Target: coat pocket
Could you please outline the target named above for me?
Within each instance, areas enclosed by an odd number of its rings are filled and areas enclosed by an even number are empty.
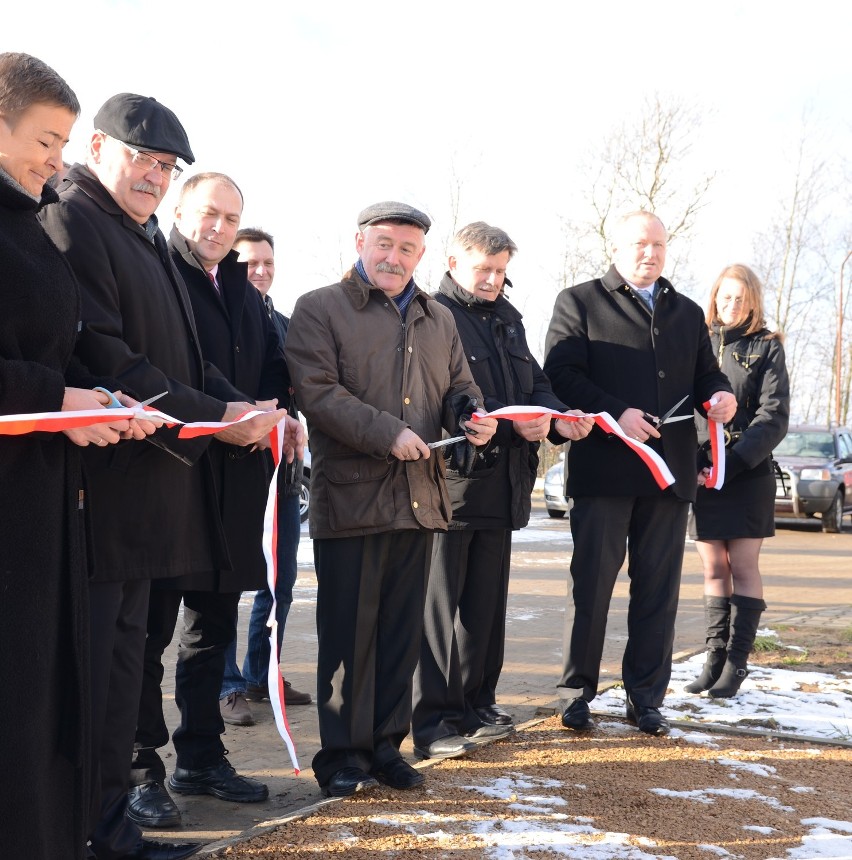
[[[349,531],[361,529],[371,529],[394,520],[393,467],[391,462],[364,456],[355,458],[347,456],[339,458],[330,457],[326,459],[324,472],[328,483],[329,523],[333,531]]]

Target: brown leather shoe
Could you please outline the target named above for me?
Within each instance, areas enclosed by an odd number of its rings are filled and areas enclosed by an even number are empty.
[[[249,726],[254,724],[254,719],[246,699],[245,694],[239,692],[228,695],[226,698],[219,700],[220,711],[223,721],[228,724],[240,726]]]
[[[312,698],[310,694],[306,692],[302,692],[295,689],[290,682],[285,679],[284,681],[285,705],[289,706],[296,705],[307,705],[312,703]]]

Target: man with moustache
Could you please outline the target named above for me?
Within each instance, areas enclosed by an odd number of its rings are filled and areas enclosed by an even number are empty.
[[[259,781],[238,775],[225,757],[219,701],[227,648],[236,636],[237,609],[241,591],[265,587],[266,565],[262,550],[263,524],[270,474],[265,442],[249,449],[214,440],[208,449],[218,504],[231,565],[158,581],[152,588],[148,615],[144,681],[140,704],[128,815],[144,828],[175,826],[181,818],[164,787],[165,765],[156,750],[170,739],[161,704],[162,656],[174,633],[181,601],[184,607],[177,666],[175,698],[181,713],[181,723],[172,736],[178,762],[167,786],[182,794],[208,794],[230,802],[261,802],[268,796],[267,787]],[[202,356],[216,367],[245,400],[262,409],[287,404],[290,382],[279,339],[257,291],[248,283],[246,268],[232,248],[243,210],[243,195],[232,178],[220,173],[201,173],[188,178],[182,186],[168,245],[173,264],[186,285],[196,323]],[[303,432],[300,423],[287,417],[295,435]]]
[[[231,421],[251,406],[220,372],[202,359],[195,322],[185,285],[173,267],[155,212],[173,178],[181,172],[176,160],[194,161],[186,132],[175,114],[155,99],[122,92],[108,99],[97,113],[85,164],[73,164],[60,187],[60,201],[42,211],[44,227],[73,269],[82,292],[81,327],[76,352],[93,373],[118,379],[123,389],[142,400],[166,392],[157,404],[183,421]],[[199,843],[168,844],[142,839],[140,828],[126,816],[130,770],[142,680],[150,580],[230,566],[220,512],[216,506],[211,462],[207,454],[211,436],[179,441],[177,428],[163,428],[150,437],[152,444],[120,445],[86,452],[87,499],[92,525],[91,577],[90,581],[93,751],[93,790],[89,848],[99,860],[177,860],[197,852]],[[218,439],[242,447],[258,443],[285,414],[278,410],[219,432]]]
[[[574,610],[559,692],[564,704],[562,723],[568,729],[585,731],[592,725],[588,703],[596,696],[611,592],[627,551],[630,598],[628,613],[628,638],[622,664],[627,719],[647,735],[667,735],[670,726],[659,711],[669,682],[688,508],[697,491],[696,436],[692,410],[704,411],[703,403],[716,399],[706,414],[715,421],[729,421],[737,406],[731,387],[713,355],[702,309],[661,277],[666,257],[667,231],[657,215],[636,210],[617,219],[611,236],[612,266],[603,277],[563,290],[557,297],[546,341],[545,370],[558,397],[590,413],[608,412],[627,435],[656,449],[676,477],[673,486],[661,491],[642,459],[614,436],[595,429],[582,446],[572,447],[568,454],[568,493],[574,501],[570,516],[574,548],[571,564]],[[657,427],[655,419],[686,398],[674,415],[687,418]]]
[[[424,252],[430,219],[411,205],[390,201],[369,206],[358,216],[357,263],[338,283],[302,295],[295,305],[285,349],[299,404],[309,423],[312,455],[312,490],[310,522],[318,584],[317,605],[318,658],[317,683],[321,748],[313,760],[314,774],[325,796],[348,796],[381,782],[396,789],[412,789],[425,777],[402,759],[399,749],[410,728],[412,676],[417,662],[433,531],[446,530],[451,513],[444,480],[443,460],[427,444],[439,440],[443,431],[463,434],[474,447],[486,444],[496,430],[496,419],[470,420],[482,397],[470,374],[451,314],[418,288],[412,275]]]

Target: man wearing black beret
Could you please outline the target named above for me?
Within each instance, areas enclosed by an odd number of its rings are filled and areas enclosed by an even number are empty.
[[[360,214],[355,244],[359,259],[338,283],[308,293],[297,300],[284,350],[298,400],[309,425],[312,457],[310,525],[318,584],[317,607],[318,654],[317,687],[321,748],[313,760],[314,776],[327,796],[347,796],[380,782],[397,789],[410,789],[423,782],[423,776],[402,759],[399,749],[410,728],[412,680],[418,657],[433,531],[447,529],[450,509],[444,478],[443,457],[433,455],[428,443],[440,440],[443,430],[464,436],[474,445],[485,445],[496,429],[496,419],[469,420],[482,395],[471,376],[451,314],[418,288],[412,275],[424,252],[430,218],[410,205],[389,201],[368,207]]]
[[[85,164],[72,165],[60,189],[60,201],[44,210],[43,226],[73,268],[82,292],[82,325],[77,344],[78,357],[95,373],[120,380],[123,389],[145,399],[166,392],[156,405],[184,421],[229,421],[251,406],[217,369],[203,361],[187,289],[172,264],[154,213],[180,169],[178,157],[191,164],[194,158],[185,130],[173,112],[152,98],[124,92],[109,99],[97,114]],[[142,839],[139,827],[127,818],[127,792],[140,697],[150,580],[230,567],[221,518],[211,492],[213,477],[207,450],[211,436],[185,441],[177,439],[177,428],[164,428],[151,437],[152,444],[125,444],[89,451],[84,458],[88,488],[86,500],[93,532],[90,585],[93,749],[94,767],[90,846],[98,860],[177,860],[197,852],[198,843],[168,844]],[[280,409],[221,432],[218,438],[236,445],[251,445],[265,437],[284,413]]]

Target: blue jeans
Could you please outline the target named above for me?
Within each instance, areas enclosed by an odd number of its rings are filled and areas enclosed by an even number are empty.
[[[225,698],[233,693],[245,693],[248,685],[266,687],[270,655],[269,632],[267,622],[272,605],[272,596],[267,586],[256,592],[249,623],[248,644],[242,672],[238,669],[236,653],[236,636],[224,655],[226,662],[220,698]],[[285,624],[293,598],[293,588],[297,575],[297,556],[301,528],[299,495],[280,495],[278,514],[278,547],[277,551],[278,573],[276,588],[277,645],[280,654]]]

